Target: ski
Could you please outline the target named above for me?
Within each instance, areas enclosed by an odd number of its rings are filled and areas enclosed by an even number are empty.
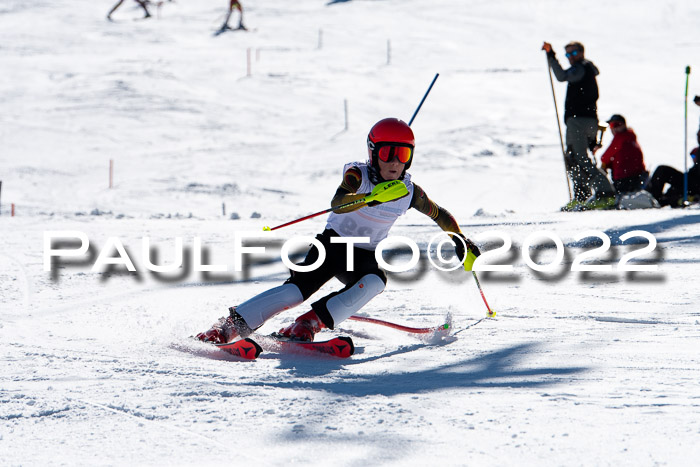
[[[287,353],[285,352],[312,354],[316,353],[339,358],[348,358],[354,354],[355,347],[351,338],[347,336],[340,336],[326,341],[314,342],[296,340],[275,334],[267,336],[256,336],[255,340],[249,337],[224,344],[211,343],[217,347],[217,348],[230,354],[248,360],[255,360],[263,350],[270,350],[281,353]]]
[[[444,334],[449,332],[451,328],[451,316],[448,314],[446,322],[438,326],[419,328],[406,326],[366,316],[357,315],[349,316],[349,320],[368,323],[380,325],[413,334],[425,334],[440,333]]]
[[[222,344],[214,344],[219,349],[238,357],[249,360],[253,360],[257,358],[263,350],[261,346],[250,338],[245,338],[230,343]]]
[[[314,342],[296,340],[284,337],[276,334],[271,335],[260,339],[261,344],[271,350],[286,352],[303,353],[317,353],[340,358],[348,358],[354,354],[355,347],[351,338],[347,336],[340,336],[326,341]]]
[[[229,26],[222,26],[220,29],[213,33],[213,36],[218,36],[228,31],[250,31],[248,28],[244,27],[239,27],[233,28]]]

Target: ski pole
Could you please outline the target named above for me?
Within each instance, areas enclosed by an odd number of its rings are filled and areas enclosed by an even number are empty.
[[[436,73],[436,74],[432,81],[430,85],[415,111],[408,124],[410,127],[418,113],[436,81],[439,76],[439,73]]]
[[[687,66],[685,70],[686,75],[685,96],[685,116],[684,139],[684,187],[683,204],[686,205],[688,200],[688,180],[687,153],[688,155],[687,146],[687,135],[688,131],[687,127],[688,113],[687,109],[689,77],[691,70],[690,66]]]
[[[487,310],[487,317],[492,318],[496,316],[496,312],[492,310],[488,304],[475,271],[473,269],[474,264],[477,258],[476,255],[467,248],[466,253],[464,260],[463,265],[465,271],[471,271],[482,298],[486,306]]]
[[[417,328],[405,326],[373,318],[363,316],[353,315],[348,318],[349,320],[374,324],[385,326],[394,329],[410,333],[423,334],[431,333],[437,331],[447,330],[451,327],[449,322],[435,327]]]
[[[553,99],[554,104],[560,142],[562,153],[564,159],[565,165],[565,171],[567,183],[567,186],[570,198],[570,201],[573,200],[571,185],[568,174],[568,169],[566,161],[566,154],[563,139],[558,109],[553,82],[553,79],[551,69],[549,66],[549,62],[547,62],[548,71]]]
[[[271,228],[267,226],[263,227],[263,231],[273,231],[296,223],[336,210],[346,208],[355,205],[363,203],[367,200],[363,196],[363,198],[343,204],[338,206],[329,208],[306,216]]]
[[[268,227],[263,227],[263,231],[271,231],[311,218],[321,215],[328,212],[366,203],[369,204],[376,202],[382,203],[392,201],[403,197],[409,194],[408,190],[403,182],[399,180],[395,180],[382,183],[376,186],[372,192],[358,199],[333,207],[314,213],[272,228]]]
[[[602,144],[604,135],[607,128],[608,127],[604,126],[598,125],[598,130],[596,139],[595,143],[598,147],[602,148]],[[595,151],[597,151],[597,147],[592,149],[593,154],[592,154],[594,165],[597,165],[597,160],[595,155]]]
[[[279,229],[305,220],[319,216],[332,211],[341,209],[366,202],[365,198],[361,199],[357,200],[334,207],[329,208],[303,217],[277,226],[271,228],[267,226],[263,227],[263,231],[271,231]],[[410,126],[414,120],[426,99],[438,77],[439,77],[439,73],[436,74],[415,111],[408,124]]]
[[[496,312],[491,309],[487,302],[476,273],[472,270],[472,273],[482,298],[486,306],[487,310],[487,317],[492,318],[496,316]]]
[[[599,125],[598,127],[599,133],[597,141],[597,145],[602,146],[603,139],[605,132],[607,128],[606,126]]]

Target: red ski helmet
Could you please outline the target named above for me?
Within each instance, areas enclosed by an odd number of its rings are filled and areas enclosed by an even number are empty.
[[[413,152],[415,145],[415,137],[410,127],[403,121],[396,118],[385,118],[376,123],[371,129],[368,135],[367,142],[370,166],[378,170],[378,160],[381,151],[383,161],[386,154],[390,161],[395,155],[405,164],[404,173],[411,165],[413,158]],[[401,148],[408,148],[402,151]]]

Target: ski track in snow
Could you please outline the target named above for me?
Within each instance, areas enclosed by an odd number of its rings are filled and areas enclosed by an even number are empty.
[[[560,213],[567,195],[541,41],[552,41],[561,61],[565,42],[579,39],[601,71],[599,118],[622,112],[637,132],[649,168],[682,165],[680,91],[684,67],[700,55],[700,43],[679,32],[696,30],[697,1],[595,3],[585,10],[560,2],[460,2],[407,0],[326,2],[268,0],[246,3],[246,23],[255,30],[214,36],[226,5],[165,1],[157,18],[140,22],[141,8],[126,2],[108,23],[103,19],[112,4],[84,1],[7,2],[0,6],[0,60],[8,72],[0,74],[0,178],[3,182],[0,215],[0,457],[2,465],[181,465],[246,462],[255,465],[661,465],[692,465],[700,455],[699,293],[694,284],[700,260],[699,209]],[[233,232],[256,231],[323,209],[340,181],[343,163],[366,158],[366,133],[375,120],[392,115],[408,120],[436,71],[442,74],[413,125],[418,141],[412,175],[434,200],[452,212],[470,238],[498,229],[514,240],[510,251],[492,260],[515,266],[511,273],[480,273],[484,293],[498,316],[490,320],[471,275],[438,272],[424,260],[411,272],[390,275],[388,288],[361,312],[410,326],[437,326],[452,314],[452,336],[441,339],[424,339],[366,323],[346,322],[323,335],[352,335],[357,354],[346,360],[270,352],[249,363],[190,339],[239,302],[283,281],[288,273],[279,260],[280,242],[293,236],[313,236],[325,225],[322,216],[285,230],[242,272],[233,272]],[[91,240],[90,260],[43,269],[43,235],[47,230],[80,230]],[[564,260],[556,271],[540,274],[525,265],[520,248],[529,234],[547,230],[559,236],[565,246]],[[613,266],[612,272],[576,273],[569,269],[577,255],[600,245],[594,238],[576,240],[577,234],[593,228],[611,237],[612,247],[598,262]],[[120,238],[139,272],[92,273],[91,266],[110,236]],[[616,268],[623,255],[647,245],[641,237],[622,243],[621,234],[643,229],[656,237],[659,246],[639,264],[658,264],[658,272],[620,272]],[[161,265],[175,261],[174,237],[183,237],[186,264],[174,273],[153,274],[144,270],[141,238],[149,237]],[[423,255],[437,229],[426,217],[411,211],[391,232],[416,239]],[[192,267],[193,237],[201,237],[207,262],[229,267],[228,273],[195,273]],[[554,245],[542,242],[529,252],[540,264],[554,260]],[[297,316],[288,311],[272,319],[259,332],[270,334]],[[115,163],[114,189],[107,189],[109,160]],[[482,240],[487,249],[502,245],[496,236]],[[555,84],[561,112],[566,86]],[[699,115],[691,103],[690,136]],[[252,76],[247,76],[246,50],[251,49]],[[349,129],[344,130],[344,99],[348,102]],[[318,295],[337,289],[332,280]],[[17,216],[9,218],[9,203],[15,203]],[[692,75],[690,95],[700,93]]]

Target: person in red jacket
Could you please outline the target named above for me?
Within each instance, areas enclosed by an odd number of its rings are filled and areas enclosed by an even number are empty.
[[[618,194],[642,190],[648,178],[649,174],[645,166],[641,149],[633,130],[627,127],[625,118],[621,115],[615,114],[607,121],[613,135],[613,139],[610,145],[601,157],[601,167],[604,171],[611,168],[614,187]]]

